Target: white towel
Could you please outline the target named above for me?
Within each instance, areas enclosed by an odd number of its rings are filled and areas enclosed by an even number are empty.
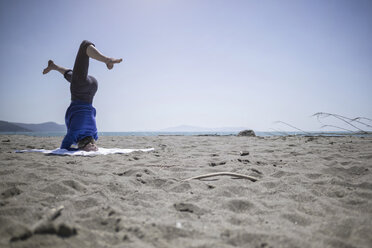
[[[119,154],[125,154],[137,151],[145,152],[154,151],[154,148],[140,149],[129,149],[109,148],[98,148],[98,151],[88,151],[90,152],[78,150],[79,151],[69,151],[65,149],[62,149],[58,148],[54,150],[37,149],[23,150],[16,150],[16,153],[33,152],[38,152],[46,154],[59,155],[80,156],[94,156],[98,155]]]

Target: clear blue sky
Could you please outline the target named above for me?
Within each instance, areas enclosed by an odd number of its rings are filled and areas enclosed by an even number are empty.
[[[190,0],[74,1],[70,0],[54,1],[0,0],[0,120],[31,123],[50,121],[64,123],[64,115],[70,101],[69,83],[56,71],[42,76],[42,71],[50,58],[62,66],[72,68],[80,41],[86,39],[92,41],[101,52],[109,56],[123,58],[124,62],[110,71],[102,63],[91,61],[89,73],[98,79],[99,88],[93,103],[97,110],[97,124],[100,131],[154,130],[184,124],[208,127],[242,126],[258,130],[269,130],[276,127],[273,122],[279,120],[287,122],[306,130],[317,130],[321,126],[311,115],[319,111],[335,113],[352,117],[361,116],[372,117],[372,1],[357,0],[281,1]]]

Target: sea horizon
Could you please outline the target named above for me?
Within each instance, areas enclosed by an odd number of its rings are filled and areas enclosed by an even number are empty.
[[[151,131],[126,131],[124,132],[98,132],[98,136],[233,136],[238,135],[239,132],[234,131],[228,132],[215,132],[211,131],[189,132],[173,132]],[[329,136],[336,135],[336,136],[343,135],[356,135],[357,133],[338,131],[311,131],[307,132],[293,131],[280,131],[282,132],[274,131],[255,131],[256,136],[262,137],[275,136],[280,136],[297,135],[301,136],[310,135],[320,135]],[[38,137],[62,137],[66,135],[66,131],[57,131],[53,132],[45,131],[36,131],[34,132],[0,132],[0,135],[22,135]],[[362,136],[367,135],[372,135],[369,133],[367,134],[357,134]]]

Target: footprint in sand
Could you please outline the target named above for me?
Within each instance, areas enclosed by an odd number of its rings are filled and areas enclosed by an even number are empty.
[[[13,188],[10,188],[6,190],[1,193],[2,198],[5,199],[16,196],[22,193],[22,191],[16,187],[11,187]]]
[[[237,159],[237,161],[243,163],[243,164],[247,164],[250,163],[250,160],[246,159],[239,159],[241,158]]]
[[[268,189],[272,189],[277,187],[282,183],[280,182],[276,182],[278,181],[273,182],[269,181],[270,182],[266,182],[262,183],[263,186]]]
[[[162,188],[167,185],[169,184],[173,184],[174,182],[167,180],[159,178],[154,178],[156,179],[150,179],[149,181],[149,185],[154,187],[157,188]]]
[[[317,179],[322,176],[322,174],[316,173],[309,173],[304,175],[306,176],[306,177],[310,179]]]
[[[178,184],[175,186],[170,188],[169,191],[177,193],[181,193],[190,192],[192,189],[192,187],[191,187],[189,182],[184,182],[180,184]]]
[[[299,247],[297,242],[294,240],[292,240],[288,237],[283,235],[269,234],[271,235],[266,234],[256,233],[250,233],[240,229],[241,230],[227,230],[223,231],[220,235],[223,240],[227,243],[235,247],[257,247],[262,248],[285,247]]]
[[[176,203],[173,205],[176,210],[180,212],[185,212],[192,213],[197,215],[201,215],[205,213],[205,210],[204,210],[193,204],[189,203],[185,203],[181,202],[182,203]]]
[[[219,166],[220,165],[224,165],[228,162],[224,161],[220,161],[218,162],[209,162],[208,165],[212,167]]]
[[[236,213],[242,213],[251,210],[253,207],[254,209],[254,204],[246,200],[240,199],[235,199],[228,201],[226,205],[229,210]]]
[[[115,175],[122,176],[130,176],[135,175],[143,173],[142,172],[148,175],[152,175],[156,174],[151,170],[147,169],[131,169],[127,170],[123,172],[116,172],[112,173]]]

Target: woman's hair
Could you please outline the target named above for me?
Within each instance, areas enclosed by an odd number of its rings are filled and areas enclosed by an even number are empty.
[[[95,141],[93,137],[89,136],[86,137],[78,141],[78,149],[83,149],[84,147],[90,143],[95,144]]]

